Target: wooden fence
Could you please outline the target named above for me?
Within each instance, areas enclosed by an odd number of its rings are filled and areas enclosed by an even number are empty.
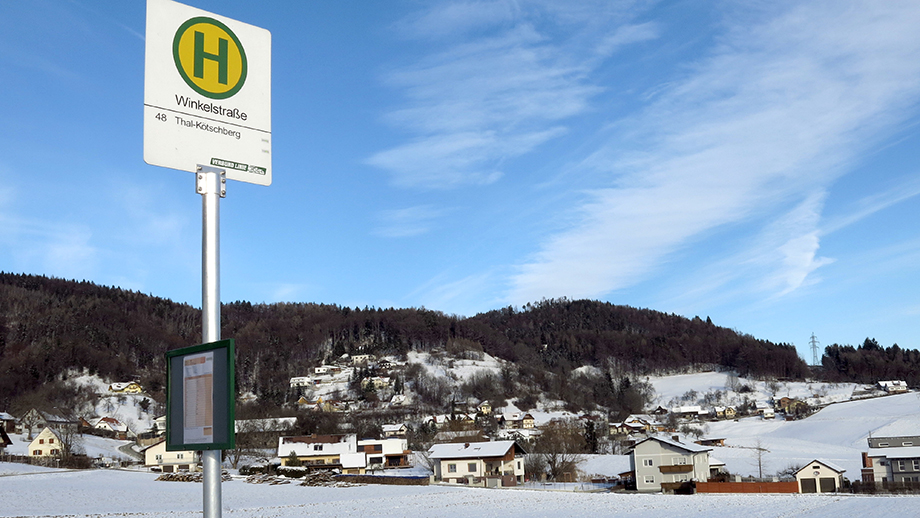
[[[798,493],[799,490],[797,481],[785,481],[783,482],[696,482],[696,493]]]

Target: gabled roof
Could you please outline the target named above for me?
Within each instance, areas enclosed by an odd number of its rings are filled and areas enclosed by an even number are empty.
[[[712,448],[703,446],[690,442],[679,442],[669,438],[656,436],[652,436],[638,442],[633,446],[633,450],[643,443],[652,440],[658,441],[658,442],[693,453],[699,453],[713,450]]]
[[[483,442],[467,443],[453,443],[435,444],[429,450],[429,458],[434,459],[486,458],[489,457],[500,457],[506,455],[510,449],[515,449],[515,453],[527,453],[514,441],[509,441],[504,441]]]
[[[19,420],[10,414],[5,412],[4,412],[0,412],[0,421],[17,421]]]
[[[805,465],[797,471],[796,470],[796,475],[801,472],[805,470],[810,469],[812,465],[816,463],[821,464],[825,466],[838,473],[842,473],[846,471],[846,470],[832,463],[815,459]]]

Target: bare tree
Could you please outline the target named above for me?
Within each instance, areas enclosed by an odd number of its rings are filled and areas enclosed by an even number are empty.
[[[578,463],[583,459],[582,454],[586,453],[586,444],[583,427],[577,419],[567,419],[563,420],[553,420],[541,428],[541,433],[535,444],[535,452],[541,456],[546,465],[552,479],[556,480],[564,473],[570,473],[574,472]]]

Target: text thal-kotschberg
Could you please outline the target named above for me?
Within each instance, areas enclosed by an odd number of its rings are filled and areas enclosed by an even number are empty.
[[[189,108],[216,115],[238,120],[245,121],[248,117],[246,113],[241,111],[237,108],[226,108],[220,105],[191,99],[181,95],[175,96],[178,107]],[[230,130],[223,127],[186,119],[176,116],[177,123],[184,126],[234,137],[239,140],[241,136],[240,131]]]

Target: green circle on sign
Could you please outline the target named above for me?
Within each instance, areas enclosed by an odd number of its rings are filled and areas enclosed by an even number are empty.
[[[173,39],[173,52],[174,62],[181,77],[193,90],[206,97],[213,99],[226,99],[236,94],[242,87],[247,77],[248,65],[246,55],[241,43],[235,34],[224,24],[217,20],[207,17],[196,17],[188,20],[179,27]]]

